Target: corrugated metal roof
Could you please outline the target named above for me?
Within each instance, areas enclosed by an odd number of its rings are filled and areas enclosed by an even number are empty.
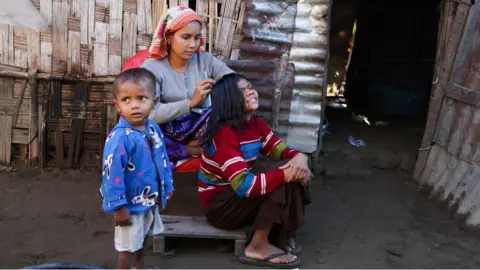
[[[289,144],[305,152],[314,152],[317,147],[319,129],[321,121],[321,112],[322,92],[324,84],[325,66],[328,36],[327,18],[330,1],[320,0],[303,1],[285,1],[247,0],[246,5],[246,12],[243,30],[244,37],[239,46],[241,59],[279,59],[286,53],[289,57],[289,61],[295,65],[295,73],[292,93],[283,93],[279,118],[279,130],[280,135],[284,134]],[[255,69],[249,72],[256,73]]]

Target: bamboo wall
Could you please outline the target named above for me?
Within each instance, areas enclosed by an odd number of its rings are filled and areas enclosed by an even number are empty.
[[[79,78],[98,76],[115,75],[119,73],[124,62],[139,51],[148,48],[152,38],[152,34],[161,15],[169,7],[180,5],[188,6],[189,1],[183,0],[30,0],[48,23],[48,28],[41,31],[31,30],[11,25],[0,25],[0,75],[3,70],[14,70],[24,72],[36,70],[42,74],[54,74],[39,79],[37,88],[33,90],[35,99],[31,99],[32,90],[25,79],[5,76],[0,76],[0,149],[5,149],[5,154],[0,157],[0,163],[9,163],[12,144],[19,144],[21,157],[33,159],[42,154],[36,147],[41,136],[35,135],[44,123],[46,132],[44,138],[54,150],[48,149],[44,155],[50,160],[64,161],[67,166],[77,162],[69,149],[84,144],[86,149],[91,145],[92,150],[87,161],[77,163],[93,165],[99,153],[100,145],[97,141],[102,132],[102,111],[109,110],[103,104],[110,96],[111,86],[109,82],[90,83],[81,87]],[[204,19],[205,24],[204,32],[207,43],[205,49],[221,59],[235,59],[239,56],[237,47],[240,39],[245,7],[241,0],[197,0],[194,8]],[[40,105],[49,99],[55,99],[57,103],[47,110]],[[71,135],[73,131],[79,132],[81,140]],[[42,121],[41,114],[42,110],[47,114]],[[80,95],[76,89],[83,89]],[[64,146],[60,152],[60,145]]]

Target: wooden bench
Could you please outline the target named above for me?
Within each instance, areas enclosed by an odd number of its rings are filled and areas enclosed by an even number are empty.
[[[179,216],[163,215],[162,218],[165,229],[163,233],[153,237],[153,249],[154,253],[163,253],[165,250],[165,237],[207,238],[212,239],[230,239],[235,241],[234,250],[234,255],[237,256],[243,255],[244,250],[246,243],[246,233],[242,230],[230,231],[222,230],[215,228],[208,223],[205,217],[187,216]]]

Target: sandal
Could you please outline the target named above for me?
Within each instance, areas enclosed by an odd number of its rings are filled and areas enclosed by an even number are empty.
[[[294,261],[286,263],[274,263],[270,261],[270,260],[289,254],[285,252],[283,253],[276,253],[266,257],[263,259],[256,259],[250,258],[246,256],[241,256],[238,258],[241,263],[250,265],[268,267],[276,269],[289,269],[298,268],[300,265],[300,259],[297,257]]]

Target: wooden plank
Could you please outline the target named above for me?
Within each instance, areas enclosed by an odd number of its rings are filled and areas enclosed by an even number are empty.
[[[122,10],[123,6],[123,1],[114,0],[110,0],[110,17],[109,28],[108,47],[109,59],[108,70],[108,74],[113,75],[120,73],[122,65],[121,51],[122,25],[123,14]]]
[[[456,118],[457,112],[456,102],[452,99],[446,98],[443,104],[442,109],[437,126],[434,141],[444,148],[446,149],[448,147],[448,143],[454,122]]]
[[[32,31],[25,28],[19,27],[14,27],[14,40],[15,66],[21,67],[24,68],[28,68],[27,41],[27,36],[29,31]]]
[[[82,13],[81,8],[83,7],[81,4],[81,2],[83,2],[86,0],[69,0],[70,4],[70,16],[76,18],[80,18]]]
[[[3,164],[9,164],[11,161],[11,155],[12,133],[12,116],[0,116],[0,163]]]
[[[278,68],[274,70],[276,77],[276,84],[272,94],[273,98],[272,100],[271,115],[271,121],[270,125],[273,131],[278,131],[278,122],[280,111],[280,105],[281,101],[282,93],[285,83],[289,79],[284,75],[286,75],[288,63],[288,53],[284,53],[281,57],[280,64]]]
[[[27,145],[29,142],[29,130],[27,129],[23,129],[15,128],[14,130],[13,128],[12,143],[13,144],[22,144]]]
[[[151,0],[137,0],[137,18],[138,34],[150,34],[151,32],[152,26],[152,22],[151,11],[152,7]]]
[[[430,199],[437,198],[439,197],[439,193],[443,192],[445,186],[448,181],[450,181],[456,167],[458,161],[454,155],[448,154],[447,156],[447,160],[445,164],[443,164],[443,168],[438,175],[438,177],[434,179],[433,178],[431,183],[430,184],[432,188],[431,193],[429,197]]]
[[[16,101],[14,109],[14,114],[12,118],[12,122],[15,126],[16,125],[18,117],[20,110],[20,104],[22,103],[24,94],[27,87],[28,86],[27,81],[24,81],[23,88],[22,93],[21,91],[20,97],[16,99]]]
[[[14,98],[14,79],[10,78],[6,77],[8,78],[0,78],[0,99],[3,100],[7,99],[9,100]]]
[[[81,0],[80,3],[80,24],[81,44],[92,45],[93,43],[92,39],[95,37],[94,30],[95,20],[94,22],[95,10],[95,0]]]
[[[465,140],[463,144],[460,152],[459,157],[464,160],[471,161],[476,147],[477,142],[480,142],[480,133],[478,132],[480,129],[480,108],[477,108],[473,114],[472,119],[470,125],[469,125],[465,136],[466,136]]]
[[[161,18],[161,17],[167,9],[168,8],[167,1],[168,0],[152,0],[152,13],[152,26],[151,33],[154,33],[159,22]]]
[[[53,47],[51,42],[41,42],[40,66],[40,70],[43,72],[50,73],[52,72],[52,59]]]
[[[466,132],[471,122],[473,113],[472,106],[465,104],[458,104],[458,110],[455,121],[454,121],[450,137],[449,139],[447,151],[456,157],[460,154],[460,151],[465,139],[467,133]]]
[[[69,31],[68,36],[68,45],[69,43],[68,50],[68,73],[75,74],[82,74],[81,59],[81,36],[80,32],[73,31]]]
[[[470,9],[463,31],[462,39],[459,45],[458,52],[455,59],[455,64],[452,70],[451,80],[456,83],[463,85],[467,88],[476,89],[480,89],[480,35],[479,27],[480,23],[480,5],[477,4],[470,7]]]
[[[480,107],[480,89],[472,89],[453,83],[449,83],[446,88],[445,93],[446,96],[459,101],[478,107]]]
[[[56,135],[54,137],[55,141],[56,161],[57,165],[62,166],[64,165],[64,146],[63,133],[61,130],[57,130],[54,134]]]
[[[134,14],[136,14],[137,10],[137,0],[124,0],[123,5],[123,11],[126,12]]]
[[[55,0],[53,3],[53,11],[55,15],[52,19],[52,43],[53,47],[52,56],[52,68],[53,72],[64,73],[67,71],[68,49],[68,19],[69,9],[68,5],[67,0]]]
[[[439,148],[438,155],[438,156],[435,161],[428,176],[428,178],[426,182],[427,186],[432,187],[435,182],[439,179],[445,170],[445,167],[447,163],[448,165],[449,156],[450,156],[446,150],[440,146],[436,144],[435,146]]]
[[[438,160],[439,154],[441,147],[437,146],[439,145],[434,144],[431,149],[431,151],[424,151],[428,154],[427,158],[428,157],[426,165],[424,169],[421,176],[417,181],[419,185],[420,189],[427,185],[426,184],[432,171],[437,160]]]
[[[37,138],[38,130],[38,99],[37,95],[38,91],[37,86],[37,69],[29,69],[29,79],[28,83],[30,91],[30,96],[31,96],[30,100],[29,125],[30,123],[29,130],[29,159],[32,160],[37,159],[39,155],[38,142],[38,136]]]
[[[124,12],[123,21],[123,25],[122,48],[122,62],[125,62],[136,53],[136,49],[137,23],[137,15],[128,12]]]
[[[239,59],[240,55],[240,51],[239,44],[243,38],[242,34],[242,30],[243,24],[245,17],[245,11],[246,7],[245,2],[242,1],[240,8],[239,15],[237,21],[236,27],[235,34],[233,38],[232,49],[230,54],[230,58],[231,60],[235,60]]]
[[[5,25],[0,24],[0,63],[4,64],[13,65],[15,64],[14,55],[15,57],[14,48],[14,39],[13,26]]]
[[[448,179],[446,184],[441,198],[439,198],[443,201],[448,200],[448,198],[452,196],[453,192],[461,185],[464,183],[465,179],[466,178],[471,167],[470,163],[468,163],[464,161],[459,159],[456,167],[453,174],[451,175],[451,179]]]
[[[40,12],[43,17],[46,21],[49,26],[53,25],[52,24],[53,10],[53,4],[52,0],[40,0]]]
[[[214,1],[209,1],[208,20],[208,49],[209,53],[212,53],[215,42],[214,41],[214,31],[216,24],[217,8],[217,3]]]
[[[94,57],[94,66],[93,71],[96,76],[107,75],[108,73],[108,65],[109,61],[108,54],[108,38],[107,40],[108,32],[108,24],[104,23],[97,22],[95,25],[95,32]]]
[[[206,217],[181,216],[177,216],[163,215],[162,218],[165,228],[164,232],[160,235],[171,237],[180,237],[201,238],[224,239],[237,239],[242,240],[246,239],[246,235],[244,230],[238,230],[230,231],[218,229],[212,226],[207,222]]]
[[[479,199],[477,197],[480,191],[480,186],[478,180],[480,177],[480,166],[474,165],[468,172],[462,184],[458,186],[456,190],[454,190],[451,202],[454,203],[459,202],[457,213],[461,215],[471,212],[473,206],[478,203]],[[459,200],[460,197],[463,200]]]
[[[48,148],[46,144],[47,140],[46,133],[47,135],[46,122],[48,114],[46,110],[48,107],[48,98],[47,98],[50,91],[49,87],[46,87],[44,83],[39,86],[38,97],[38,122],[39,126],[38,137],[39,161],[40,168],[45,168],[47,161],[47,156],[46,152]]]
[[[27,60],[28,68],[33,69],[39,69],[40,67],[40,32],[31,30],[27,32]]]

